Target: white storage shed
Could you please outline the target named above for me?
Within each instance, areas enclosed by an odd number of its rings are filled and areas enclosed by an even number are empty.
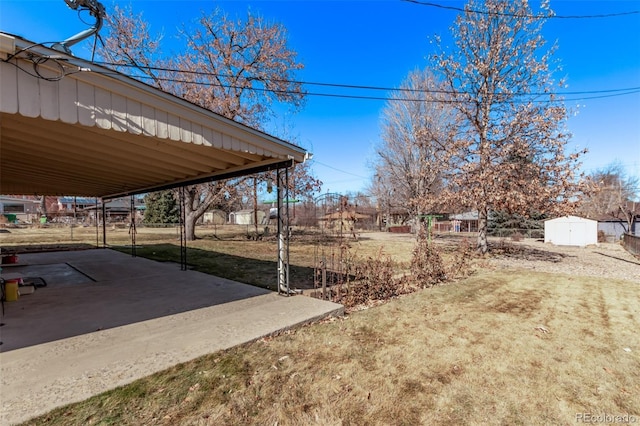
[[[244,225],[250,225],[255,224],[254,217],[254,210],[240,210],[229,214],[229,223],[233,224]],[[266,214],[264,211],[258,210],[257,215],[258,224],[263,224],[265,220]]]
[[[574,216],[565,216],[549,220],[546,220],[544,224],[545,236],[545,243],[551,243],[555,245],[574,246],[584,247],[588,245],[597,244],[597,237],[598,225],[597,221]]]

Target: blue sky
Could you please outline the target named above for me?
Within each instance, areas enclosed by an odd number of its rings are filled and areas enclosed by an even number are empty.
[[[425,67],[431,50],[430,38],[437,34],[448,40],[451,25],[458,12],[394,0],[330,1],[285,0],[281,1],[227,1],[127,0],[116,2],[121,5],[133,4],[134,11],[143,13],[153,32],[164,33],[163,49],[167,54],[176,48],[175,35],[182,24],[190,25],[204,11],[208,12],[217,6],[231,15],[245,16],[248,9],[270,21],[282,23],[288,30],[290,47],[298,52],[299,59],[306,67],[298,75],[302,81],[385,87],[397,87],[411,70]],[[342,192],[365,190],[371,175],[370,165],[380,136],[379,119],[386,102],[378,101],[309,96],[304,110],[293,116],[279,117],[273,128],[285,128],[297,143],[314,153],[313,171],[324,182],[323,192]],[[544,27],[544,38],[559,45],[556,55],[563,67],[562,73],[555,77],[566,77],[567,91],[578,92],[640,87],[640,13],[620,17],[596,19],[551,19]],[[577,112],[566,123],[573,136],[568,150],[589,148],[583,167],[587,173],[619,160],[629,174],[640,177],[640,93],[622,96],[574,100],[597,95],[566,95],[568,107]],[[22,36],[34,42],[59,41],[87,28],[63,0],[0,0],[0,30]],[[640,10],[640,1],[551,0],[551,6],[557,15],[593,15]],[[91,43],[84,43],[73,47],[74,55],[89,58]],[[387,92],[349,91],[348,94],[385,97]],[[465,1],[433,0],[447,6],[464,7]],[[342,93],[332,89],[307,86],[309,92]],[[103,0],[108,11],[112,5],[112,0]]]

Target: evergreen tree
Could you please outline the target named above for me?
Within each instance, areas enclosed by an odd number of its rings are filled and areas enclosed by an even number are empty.
[[[167,190],[147,194],[145,197],[145,202],[146,208],[144,216],[144,224],[174,224],[179,223],[179,207],[174,194],[173,191]]]
[[[516,213],[510,213],[506,211],[490,211],[488,219],[488,233],[494,235],[502,237],[511,235],[514,233],[519,232],[532,237],[544,236],[544,222],[546,215],[539,212],[530,212],[527,216]]]

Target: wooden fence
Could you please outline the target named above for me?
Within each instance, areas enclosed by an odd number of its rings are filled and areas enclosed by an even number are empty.
[[[640,256],[640,236],[636,236],[626,233],[625,233],[623,237],[623,245],[625,249],[636,256]]]

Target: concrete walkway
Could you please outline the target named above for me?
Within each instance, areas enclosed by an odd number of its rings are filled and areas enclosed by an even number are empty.
[[[31,277],[35,271],[47,280],[47,286],[6,305],[0,337],[3,343],[0,347],[0,424],[14,424],[47,412],[56,407],[81,400],[183,362],[331,315],[342,315],[343,309],[341,305],[301,296],[285,297],[251,286],[192,271],[180,271],[177,265],[161,263],[108,250],[82,251],[21,255],[19,261],[29,266],[5,268],[3,272],[20,273]]]

